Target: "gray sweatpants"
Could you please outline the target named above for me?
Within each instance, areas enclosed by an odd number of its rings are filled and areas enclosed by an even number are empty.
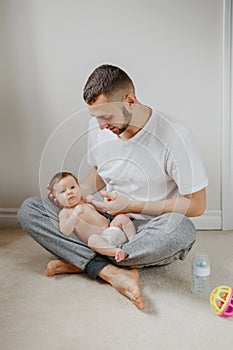
[[[96,278],[98,274],[104,267],[110,263],[123,267],[131,268],[135,267],[140,268],[146,266],[151,266],[155,265],[159,266],[168,264],[177,259],[183,260],[191,248],[195,240],[195,228],[192,222],[186,217],[180,214],[176,213],[165,214],[146,221],[135,220],[134,223],[137,229],[137,233],[133,240],[124,244],[123,248],[129,255],[126,259],[118,263],[112,258],[97,254],[91,250],[88,246],[78,239],[74,233],[69,236],[64,235],[59,231],[58,224],[58,213],[60,209],[54,203],[47,199],[33,197],[25,200],[22,204],[18,212],[18,220],[24,230],[42,246],[55,255],[87,272],[91,277]]]

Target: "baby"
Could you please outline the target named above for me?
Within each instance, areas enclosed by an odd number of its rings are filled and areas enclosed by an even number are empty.
[[[63,234],[68,236],[73,232],[94,251],[103,255],[110,256],[114,256],[116,261],[119,262],[127,257],[128,255],[125,251],[117,246],[124,243],[128,240],[132,239],[136,233],[136,230],[133,223],[127,215],[121,214],[117,215],[110,223],[108,219],[98,212],[92,204],[86,202],[82,195],[77,178],[72,173],[66,172],[60,172],[52,177],[49,185],[49,189],[59,204],[62,208],[59,214],[59,226],[60,230]]]

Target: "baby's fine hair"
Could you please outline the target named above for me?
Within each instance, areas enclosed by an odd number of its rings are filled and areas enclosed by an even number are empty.
[[[75,180],[78,185],[79,185],[79,184],[78,180],[76,176],[69,172],[59,172],[55,174],[52,178],[49,184],[48,188],[52,193],[53,191],[54,185],[56,184],[64,178],[68,176],[72,176]]]

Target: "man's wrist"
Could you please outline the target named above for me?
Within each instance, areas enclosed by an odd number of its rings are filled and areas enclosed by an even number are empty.
[[[136,201],[132,200],[130,203],[130,210],[127,212],[139,214],[153,215],[160,215],[163,213],[164,207],[164,202],[156,201],[151,202],[141,201]]]
[[[139,214],[142,213],[143,209],[145,205],[144,202],[133,200],[131,200],[129,205],[129,209],[128,212]]]

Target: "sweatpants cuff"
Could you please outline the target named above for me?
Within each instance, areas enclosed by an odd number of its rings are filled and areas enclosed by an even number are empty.
[[[99,272],[106,266],[110,264],[110,262],[107,258],[103,257],[105,256],[95,255],[93,259],[89,261],[85,268],[85,272],[86,272],[94,279],[98,278],[97,277]]]

